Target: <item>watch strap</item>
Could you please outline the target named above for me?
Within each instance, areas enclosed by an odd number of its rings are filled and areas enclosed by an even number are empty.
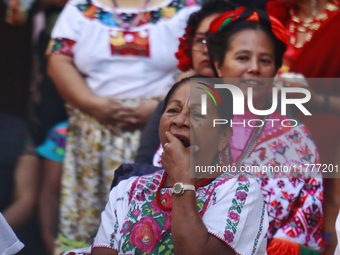
[[[185,191],[190,190],[195,191],[195,186],[194,185],[184,184],[183,187],[183,191]]]

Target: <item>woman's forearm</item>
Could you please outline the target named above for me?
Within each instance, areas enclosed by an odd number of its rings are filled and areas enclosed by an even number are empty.
[[[202,251],[202,245],[207,243],[208,239],[208,234],[207,229],[204,224],[197,210],[195,192],[191,191],[186,191],[183,195],[179,196],[173,196],[172,202],[173,202],[172,206],[171,225],[172,238],[175,249],[175,253],[178,255],[185,254],[185,255],[194,254],[201,254],[198,252]]]
[[[212,235],[209,234],[198,211],[196,204],[196,196],[194,191],[185,191],[184,195],[178,196],[174,195],[172,201],[171,229],[173,242],[176,255],[184,254],[185,255],[214,254],[216,255],[221,254],[225,255],[234,254],[231,249],[223,242]]]
[[[52,54],[49,57],[47,70],[49,75],[55,84],[60,94],[64,100],[82,111],[90,114],[96,97],[92,91],[87,85],[84,79],[78,71],[74,65],[73,59],[67,56],[56,54]]]

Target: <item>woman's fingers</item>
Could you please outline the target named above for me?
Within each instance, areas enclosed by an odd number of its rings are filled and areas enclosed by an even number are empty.
[[[113,125],[108,124],[104,126],[111,131],[114,135],[118,136],[122,135],[121,134],[117,127]]]
[[[165,136],[169,143],[176,143],[176,142],[180,143],[179,139],[174,136],[171,132],[167,131],[165,132]]]

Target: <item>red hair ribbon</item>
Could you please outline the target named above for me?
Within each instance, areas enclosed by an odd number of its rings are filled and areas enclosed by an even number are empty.
[[[209,30],[210,33],[215,33],[219,31],[233,22],[237,20],[240,20],[240,16],[246,9],[247,8],[241,6],[237,9],[233,11],[229,11],[224,13],[219,16],[214,20],[212,22],[210,25]],[[268,15],[271,23],[271,29],[276,38],[284,43],[287,47],[289,43],[288,37],[286,33],[286,31],[284,27],[279,20],[270,15]],[[257,12],[255,10],[252,15],[243,20],[245,21],[249,21],[260,22],[259,16]]]

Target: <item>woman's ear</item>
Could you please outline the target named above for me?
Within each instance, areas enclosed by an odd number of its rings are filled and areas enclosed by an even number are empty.
[[[222,77],[222,73],[220,67],[220,63],[219,62],[215,60],[213,63],[218,76],[219,77],[221,78]]]
[[[233,134],[233,130],[232,127],[228,127],[228,128],[222,130],[220,134],[220,138],[218,146],[218,151],[220,151],[224,150],[227,146],[229,142],[229,141]]]

